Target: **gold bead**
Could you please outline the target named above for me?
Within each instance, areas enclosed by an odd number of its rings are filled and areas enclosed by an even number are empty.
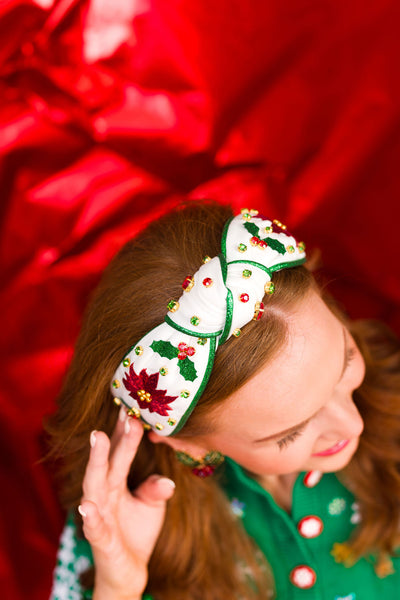
[[[121,399],[117,397],[114,397],[113,400],[116,406],[120,406],[121,404]]]
[[[164,429],[164,426],[162,424],[158,423],[156,423],[155,426],[156,429],[160,431]]]
[[[236,328],[232,333],[235,337],[239,337],[241,335],[241,331],[240,328]]]
[[[139,418],[140,416],[140,412],[136,407],[132,407],[128,409],[127,414],[130,417]]]
[[[265,284],[264,289],[265,293],[271,295],[273,294],[275,290],[275,286],[273,282],[271,281],[269,281]]]
[[[168,311],[173,313],[177,311],[179,308],[179,302],[172,300],[167,304]]]
[[[147,431],[151,430],[151,426],[148,424],[144,422],[142,424],[144,430]]]
[[[250,209],[250,211],[249,211],[252,217],[253,216],[257,216],[259,213],[260,212],[256,209]]]

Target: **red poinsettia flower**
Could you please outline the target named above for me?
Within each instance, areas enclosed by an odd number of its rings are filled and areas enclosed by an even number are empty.
[[[158,384],[159,373],[148,375],[144,368],[138,375],[134,372],[133,364],[131,364],[129,372],[122,381],[130,396],[136,400],[140,408],[145,408],[162,416],[168,416],[168,412],[171,408],[168,403],[173,402],[178,396],[173,397],[166,395],[166,390],[162,390],[156,389]]]

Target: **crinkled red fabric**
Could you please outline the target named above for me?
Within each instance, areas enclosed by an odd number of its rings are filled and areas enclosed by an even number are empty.
[[[0,79],[1,225],[0,253],[2,279],[1,302],[1,491],[0,586],[2,598],[40,600],[48,597],[58,537],[63,520],[48,467],[38,462],[43,453],[42,419],[54,410],[55,399],[68,364],[84,308],[104,266],[129,237],[184,196],[216,198],[237,208],[253,206],[283,221],[321,255],[326,277],[352,316],[379,316],[399,331],[399,220],[400,80],[398,74],[400,4],[395,0],[339,2],[332,0],[317,0],[284,2],[137,0],[4,0],[0,5]]]

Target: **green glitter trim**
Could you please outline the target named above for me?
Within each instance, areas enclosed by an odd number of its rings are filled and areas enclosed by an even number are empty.
[[[226,303],[227,307],[225,327],[222,333],[219,341],[219,345],[221,345],[225,342],[227,338],[232,324],[233,312],[233,295],[230,289],[227,287],[227,292]]]
[[[223,230],[221,241],[221,251],[226,260],[226,244],[227,234],[229,226],[233,220],[234,218],[235,217],[231,217],[226,223]]]
[[[189,335],[192,337],[197,338],[201,337],[202,338],[214,338],[220,336],[222,330],[217,332],[207,333],[203,333],[196,331],[192,331],[181,326],[176,324],[167,314],[164,321],[176,330]]]
[[[270,269],[271,273],[287,268],[298,266],[305,263],[307,258],[303,257],[295,261],[290,261],[271,266]]]
[[[179,432],[186,422],[190,415],[194,409],[206,386],[212,371],[215,356],[216,344],[216,338],[210,338],[209,355],[208,361],[202,381],[199,388],[196,393],[192,401],[183,415],[180,420],[178,424],[170,435],[174,435],[174,434]]]

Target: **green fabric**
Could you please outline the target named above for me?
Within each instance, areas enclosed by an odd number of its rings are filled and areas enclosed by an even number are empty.
[[[221,483],[230,501],[232,510],[242,521],[246,530],[265,555],[273,570],[277,592],[277,600],[400,600],[400,558],[393,558],[394,573],[384,578],[379,578],[374,571],[372,561],[363,559],[350,568],[335,562],[330,552],[334,543],[348,540],[359,519],[358,507],[353,495],[342,485],[334,474],[325,474],[314,487],[307,487],[304,483],[305,472],[299,475],[294,485],[293,494],[292,515],[288,514],[276,504],[268,493],[238,465],[227,458],[221,476]],[[91,594],[83,595],[78,576],[94,563],[88,542],[78,537],[72,515],[69,516],[61,538],[51,600],[80,600],[90,598]],[[290,582],[290,572],[299,565],[306,565],[316,572],[316,582],[310,589],[301,589]],[[316,538],[305,538],[298,531],[298,523],[306,516],[316,516],[323,522],[323,530]],[[145,595],[142,600],[153,600],[151,596]]]
[[[224,488],[231,502],[232,510],[243,522],[245,528],[267,558],[274,574],[278,600],[398,600],[400,596],[400,558],[392,559],[395,573],[380,579],[374,572],[372,561],[362,559],[350,568],[336,562],[330,552],[334,543],[348,540],[354,527],[359,520],[358,506],[353,495],[342,485],[334,474],[325,474],[314,487],[306,487],[304,480],[305,473],[299,474],[293,489],[292,512],[291,516],[278,506],[267,492],[237,464],[227,458],[223,480]],[[291,570],[300,565],[307,565],[315,571],[317,577],[314,585],[308,589],[302,589],[292,584],[290,578]],[[322,533],[314,538],[305,538],[299,532],[296,525],[306,516],[315,516],[321,518],[323,525]]]

